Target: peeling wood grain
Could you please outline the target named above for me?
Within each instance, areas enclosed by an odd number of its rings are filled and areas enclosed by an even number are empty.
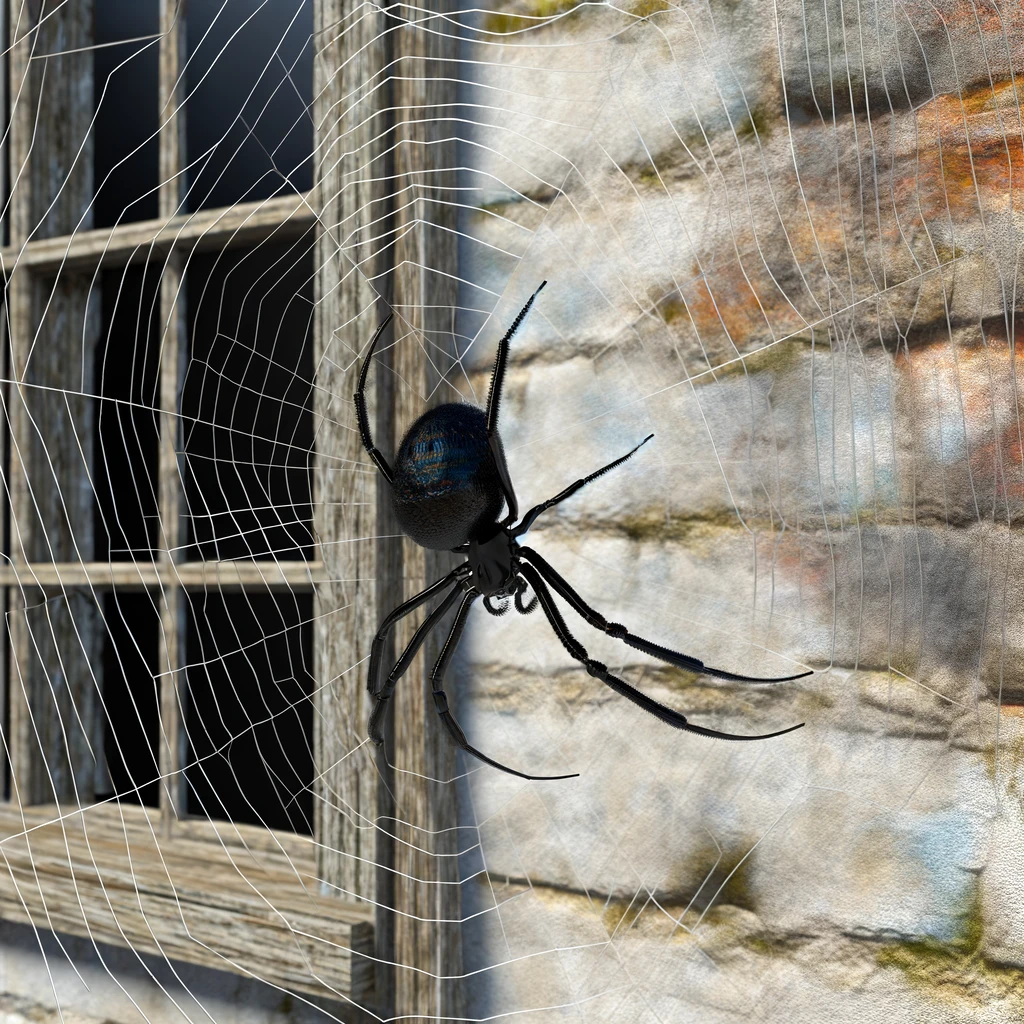
[[[312,850],[303,857],[256,846],[160,837],[156,815],[134,806],[79,809],[50,806],[23,810],[0,805],[0,917],[259,979],[292,991],[323,997],[365,999],[372,984],[372,911],[319,893]]]
[[[181,516],[182,488],[178,454],[181,448],[180,398],[188,345],[181,251],[168,253],[160,278],[160,402],[158,463],[159,565],[167,571],[181,555],[184,534]],[[177,819],[184,814],[187,800],[181,767],[185,754],[184,702],[186,690],[184,676],[179,670],[185,659],[185,619],[181,588],[170,572],[160,586],[159,692],[161,732],[159,767],[161,779],[160,800],[163,836],[170,837]],[[177,0],[160,0],[159,108],[162,119],[159,137],[159,210],[161,219],[168,220],[181,210],[184,116],[181,101],[184,84],[181,56],[185,46],[183,10]]]
[[[9,402],[12,452],[11,479],[12,558],[16,561],[92,559],[94,502],[88,471],[92,454],[91,406],[83,396],[91,392],[99,309],[87,275],[69,274],[53,280],[22,272],[9,280],[12,385]],[[91,226],[92,144],[88,129],[92,113],[92,58],[88,50],[31,62],[32,50],[47,53],[89,46],[92,38],[93,3],[86,1],[45,9],[49,15],[26,37],[25,7],[11,9],[11,38],[18,40],[9,57],[11,79],[19,93],[11,126],[10,153],[14,174],[10,228],[13,247],[33,236],[57,236]],[[84,593],[29,607],[16,591],[11,610],[11,745],[13,786],[22,802],[92,798],[95,772],[93,741],[97,683],[92,671],[100,656],[100,630],[95,601]],[[62,125],[62,131],[34,131],[35,124]]]
[[[376,479],[361,446],[352,398],[358,374],[359,355],[376,326],[376,294],[368,278],[377,269],[371,241],[358,230],[369,220],[379,189],[363,166],[375,155],[375,97],[353,104],[346,97],[351,81],[370,81],[381,65],[380,19],[360,9],[353,24],[346,22],[342,0],[324,0],[315,7],[314,100],[316,192],[322,206],[316,246],[314,425],[317,457],[314,468],[314,526],[326,581],[317,588],[314,621],[314,675],[318,682],[314,735],[316,779],[314,828],[319,851],[318,870],[325,886],[354,898],[378,899],[378,778],[376,750],[365,740],[370,701],[365,689],[365,660],[376,625],[377,553],[374,543],[337,543],[351,538],[372,537],[379,533],[375,511]],[[378,945],[378,956],[388,956]]]
[[[457,55],[457,40],[446,32],[447,18],[430,18],[431,30],[408,24],[395,33],[397,64],[395,87],[396,224],[394,306],[401,320],[401,340],[394,351],[395,379],[406,383],[395,396],[395,441],[425,409],[424,395],[437,405],[454,397],[442,384],[444,350],[454,355],[452,315],[458,303],[457,176],[458,157],[450,118],[456,98],[457,71],[449,64]],[[402,1013],[442,1018],[459,1015],[458,976],[461,972],[460,907],[458,877],[456,788],[449,780],[455,776],[455,752],[433,706],[429,676],[451,618],[424,646],[393,698],[396,829],[395,858],[395,1002]],[[407,539],[403,544],[402,577],[407,598],[450,570],[458,559],[448,553],[427,551]],[[405,618],[396,631],[396,650],[403,650],[422,616]],[[426,7],[440,16],[451,9],[446,0],[432,0]]]
[[[237,591],[244,588],[265,591],[309,590],[315,584],[326,581],[322,562],[253,561],[214,561],[167,564],[147,562],[36,562],[0,566],[0,585],[32,589],[60,590],[72,587],[92,587],[101,589],[140,590],[176,585],[191,590]]]
[[[44,272],[67,270],[90,271],[100,264],[106,267],[120,267],[152,260],[163,260],[170,251],[218,252],[227,246],[238,247],[251,246],[270,239],[282,242],[300,237],[316,219],[309,192],[188,214],[178,213],[169,217],[77,232],[44,239],[33,239],[25,244],[13,244],[0,251],[3,270],[9,275],[16,270],[28,269]]]

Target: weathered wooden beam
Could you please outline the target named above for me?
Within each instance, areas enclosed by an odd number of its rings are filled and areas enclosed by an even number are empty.
[[[0,567],[0,585],[29,589],[93,588],[107,590],[145,590],[176,585],[191,590],[227,591],[244,589],[285,591],[294,589],[305,590],[324,580],[324,568],[319,562],[287,562],[264,560],[260,561],[188,562],[170,565],[159,562],[53,562],[22,563]]]
[[[184,539],[181,520],[182,488],[178,459],[181,436],[179,410],[184,361],[188,348],[181,251],[171,251],[164,262],[160,282],[160,430],[158,452],[158,563],[163,570],[171,569],[180,556]],[[172,574],[166,574],[159,592],[160,626],[159,661],[161,738],[159,760],[161,780],[160,801],[163,834],[170,837],[175,821],[185,814],[187,796],[181,767],[185,756],[184,678],[179,669],[184,660],[185,619],[181,589]],[[182,59],[185,43],[184,4],[176,0],[160,0],[160,52],[158,86],[160,130],[158,163],[160,176],[158,198],[160,219],[166,222],[179,213],[182,203],[182,165],[184,126]]]
[[[395,178],[392,190],[396,198],[393,305],[403,322],[394,356],[394,378],[404,384],[396,393],[394,417],[395,445],[426,408],[426,395],[434,405],[454,399],[441,378],[454,360],[453,313],[458,304],[457,183],[458,155],[451,118],[457,98],[457,41],[443,15],[455,11],[448,0],[429,0],[417,10],[415,23],[406,23],[394,33]],[[456,789],[454,748],[438,719],[431,693],[430,673],[453,615],[425,644],[393,698],[393,748],[396,837],[394,887],[395,1011],[437,1019],[460,1016],[458,976],[461,972],[460,891],[458,884]],[[428,551],[405,539],[402,554],[403,600],[449,572],[456,562],[450,553]],[[401,651],[411,638],[420,616],[409,616],[396,628],[396,648]]]
[[[8,276],[11,384],[8,413],[11,430],[11,556],[14,562],[91,560],[94,540],[94,500],[89,480],[93,442],[91,394],[99,305],[89,275],[75,274],[42,277],[25,270]],[[52,237],[91,227],[92,145],[89,127],[93,112],[91,40],[93,31],[93,0],[72,4],[13,4],[8,27],[13,44],[8,63],[16,97],[12,111],[10,153],[13,168],[10,230],[13,249],[31,236]],[[83,594],[70,594],[49,602],[27,605],[17,591],[11,606],[11,750],[14,793],[24,803],[70,799],[91,801],[94,788],[97,680],[92,667],[100,662],[101,630],[95,602]],[[31,60],[33,52],[61,54],[42,60]],[[60,130],[35,131],[35,125],[60,126]]]
[[[36,791],[40,762],[34,754],[30,700],[17,666],[29,663],[31,640],[27,622],[23,621],[25,603],[23,595],[11,592],[8,602],[9,649],[8,653],[9,747],[12,797],[17,801]],[[15,103],[11,110],[8,148],[11,173],[11,190],[8,209],[9,237],[13,240],[25,238],[31,229],[30,189],[27,168],[32,122],[29,104]],[[12,558],[24,561],[17,551],[18,531],[17,510],[27,509],[29,502],[27,482],[18,438],[25,436],[29,424],[20,389],[13,383],[6,392],[5,414],[11,439],[8,472],[10,503]],[[8,372],[13,382],[18,380],[31,332],[31,280],[27,272],[13,277],[7,282]],[[11,41],[8,62],[8,73],[14,96],[28,90],[32,36],[28,33],[27,8],[23,4],[18,12],[6,7],[8,37]]]
[[[315,5],[314,106],[315,193],[320,214],[316,250],[314,345],[314,426],[317,458],[314,464],[314,527],[326,579],[316,592],[313,645],[314,675],[318,682],[314,735],[316,779],[314,828],[319,850],[318,871],[326,886],[372,904],[381,900],[380,858],[386,842],[375,827],[379,817],[377,751],[365,739],[370,700],[366,692],[366,662],[372,638],[379,625],[377,598],[381,548],[372,539],[353,544],[351,539],[378,537],[377,483],[361,445],[353,401],[360,357],[377,323],[377,296],[369,276],[383,269],[366,227],[373,217],[381,187],[365,169],[379,150],[379,101],[375,95],[354,103],[349,95],[354,83],[372,81],[384,64],[381,15],[374,8],[351,8],[341,0],[323,0]],[[379,376],[375,374],[367,394],[374,416]],[[378,941],[377,958],[386,966],[391,949]],[[377,998],[386,995],[386,986],[378,985]],[[350,174],[354,166],[363,166],[363,174]]]
[[[60,270],[92,271],[99,263],[106,267],[119,267],[163,258],[171,251],[220,251],[227,247],[252,246],[270,238],[283,241],[299,238],[316,219],[308,192],[188,214],[175,213],[166,219],[142,221],[106,228],[78,231],[51,238],[35,238],[23,244],[7,246],[0,251],[1,269],[8,275],[23,269],[54,273]]]
[[[437,357],[425,352],[451,338],[451,311],[457,303],[457,250],[454,205],[411,203],[424,183],[435,201],[446,183],[454,189],[457,159],[444,113],[456,98],[444,63],[455,56],[456,41],[444,33],[444,19],[431,20],[427,29],[406,24],[392,10],[347,12],[340,0],[318,4],[316,94],[318,185],[323,202],[317,301],[317,450],[331,454],[333,472],[317,472],[316,524],[327,576],[345,583],[318,589],[318,680],[329,681],[318,719],[317,763],[328,767],[319,792],[318,838],[322,844],[320,867],[324,879],[377,902],[377,1011],[435,1019],[458,1014],[458,992],[448,977],[459,973],[461,956],[457,867],[455,787],[426,780],[452,778],[455,760],[429,696],[427,660],[439,649],[435,640],[414,663],[397,694],[386,731],[386,756],[376,761],[365,745],[365,661],[382,614],[447,570],[448,558],[390,538],[398,532],[390,515],[387,483],[368,473],[351,400],[362,354],[381,316],[378,289],[397,311],[396,328],[383,339],[367,394],[378,445],[390,457],[401,434],[424,410],[426,394],[445,400],[436,375]],[[400,651],[421,615],[404,623],[392,646]],[[336,539],[377,536],[377,544],[335,544]],[[360,468],[347,475],[336,471],[341,464]]]
[[[130,805],[88,809],[50,806],[24,809],[0,804],[0,918],[64,932],[142,952],[256,978],[294,992],[329,998],[349,997],[360,1003],[369,996],[373,977],[373,913],[369,908],[320,893],[311,842],[303,851],[291,836],[288,849],[274,844],[268,832],[243,826],[233,835],[225,825],[223,842],[181,837],[161,838],[157,816]]]

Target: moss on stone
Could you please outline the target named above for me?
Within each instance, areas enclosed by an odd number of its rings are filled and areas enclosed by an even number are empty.
[[[494,34],[508,34],[537,26],[543,21],[571,11],[577,7],[581,0],[530,0],[516,12],[504,12],[496,11],[488,13],[484,21],[484,31]]]
[[[765,140],[770,137],[772,130],[772,119],[769,109],[764,105],[756,105],[750,109],[748,115],[736,126],[736,134],[741,139],[747,139],[756,137]]]
[[[671,5],[667,0],[635,0],[635,2],[628,8],[629,12],[639,18],[647,18],[653,15],[670,9]]]
[[[636,921],[642,910],[642,905],[635,901],[611,900],[602,914],[602,922],[610,936],[626,930]]]
[[[648,164],[641,169],[637,176],[637,180],[642,184],[648,186],[656,186],[661,184],[661,180],[656,169],[653,165]]]
[[[783,934],[762,930],[742,937],[741,944],[748,950],[762,956],[776,958],[784,957],[797,951],[803,946],[813,941],[813,936],[805,934]]]
[[[605,528],[611,527],[615,532],[637,542],[667,543],[685,541],[694,542],[702,540],[712,540],[720,536],[722,530],[735,531],[740,525],[734,512],[730,510],[709,510],[705,513],[693,515],[671,515],[662,507],[654,506],[647,509],[618,516],[610,524],[606,523]]]
[[[743,374],[770,373],[779,376],[795,369],[809,356],[811,350],[809,338],[794,337],[778,342],[770,342],[749,352],[741,353],[741,358],[731,360],[724,365],[714,368],[715,378],[722,379]]]
[[[780,955],[785,951],[765,933],[761,933],[746,937],[743,942],[744,946],[759,955],[773,957]]]
[[[928,937],[886,943],[875,957],[879,966],[900,969],[910,983],[925,990],[936,999],[961,1001],[966,1000],[978,1005],[987,1005],[996,999],[1009,1001],[1024,1010],[1024,970],[991,961],[981,952],[984,927],[979,889],[976,885],[962,914],[959,932],[952,940],[945,942]]]
[[[502,12],[492,11],[485,16],[483,27],[485,32],[493,34],[508,34],[521,31],[529,28],[536,24],[535,20],[524,16]]]
[[[660,318],[667,324],[671,324],[684,318],[688,318],[687,311],[687,307],[685,301],[676,293],[661,301],[657,305],[656,310]]]
[[[691,913],[704,914],[727,905],[756,913],[756,901],[750,877],[752,858],[749,854],[756,840],[733,840],[720,847],[709,841],[697,847],[676,865],[675,875],[684,891],[678,894],[668,894],[665,899],[670,902],[680,902],[690,907]]]
[[[530,0],[529,5],[530,13],[536,17],[543,18],[551,18],[575,9],[579,4],[581,0]]]

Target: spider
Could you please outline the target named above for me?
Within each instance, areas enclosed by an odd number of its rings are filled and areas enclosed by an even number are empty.
[[[812,672],[777,678],[750,677],[708,667],[699,660],[643,639],[620,624],[607,621],[537,552],[519,542],[542,513],[569,498],[592,481],[625,462],[654,435],[649,435],[628,453],[575,482],[550,499],[530,509],[517,525],[518,505],[497,427],[500,401],[510,341],[525,318],[546,281],[537,288],[500,341],[491,380],[486,411],[466,403],[447,403],[428,410],[411,426],[398,448],[394,470],[373,443],[363,391],[375,346],[394,314],[388,316],[375,332],[361,368],[354,397],[362,443],[374,464],[390,486],[395,515],[403,531],[421,547],[465,554],[468,560],[389,613],[372,641],[367,687],[377,702],[369,716],[368,735],[379,747],[383,742],[383,718],[389,699],[424,641],[461,597],[458,611],[431,673],[433,703],[454,744],[488,765],[527,780],[558,780],[578,775],[533,776],[499,763],[472,746],[452,713],[442,683],[465,627],[471,606],[479,596],[490,615],[506,614],[511,600],[520,614],[530,614],[539,605],[562,645],[593,677],[667,724],[698,735],[731,740],[762,740],[792,732],[804,723],[764,735],[734,735],[691,724],[680,712],[661,704],[612,673],[590,655],[569,630],[550,592],[554,590],[591,626],[665,663],[726,680],[760,683],[782,682],[804,677]],[[447,594],[426,617],[385,679],[381,679],[383,652],[391,630],[398,621],[446,590]],[[522,600],[528,586],[534,593],[528,604]],[[504,502],[508,514],[498,520]]]

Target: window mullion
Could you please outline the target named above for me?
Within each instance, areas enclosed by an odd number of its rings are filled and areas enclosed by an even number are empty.
[[[159,531],[160,543],[157,561],[166,569],[181,559],[183,536],[181,514],[182,498],[178,459],[180,428],[178,412],[185,347],[185,317],[181,253],[170,252],[164,265],[160,289],[160,308],[162,331],[160,360]],[[184,597],[179,581],[170,574],[160,589],[161,635],[159,652],[161,733],[160,770],[162,780],[160,803],[163,835],[170,836],[174,821],[184,816],[186,798],[183,773],[185,734],[183,724],[185,689],[181,671],[184,636]],[[181,166],[184,113],[181,107],[181,66],[185,42],[183,4],[178,0],[160,0],[160,27],[159,96],[161,129],[159,143],[159,210],[162,219],[169,219],[181,211]]]

